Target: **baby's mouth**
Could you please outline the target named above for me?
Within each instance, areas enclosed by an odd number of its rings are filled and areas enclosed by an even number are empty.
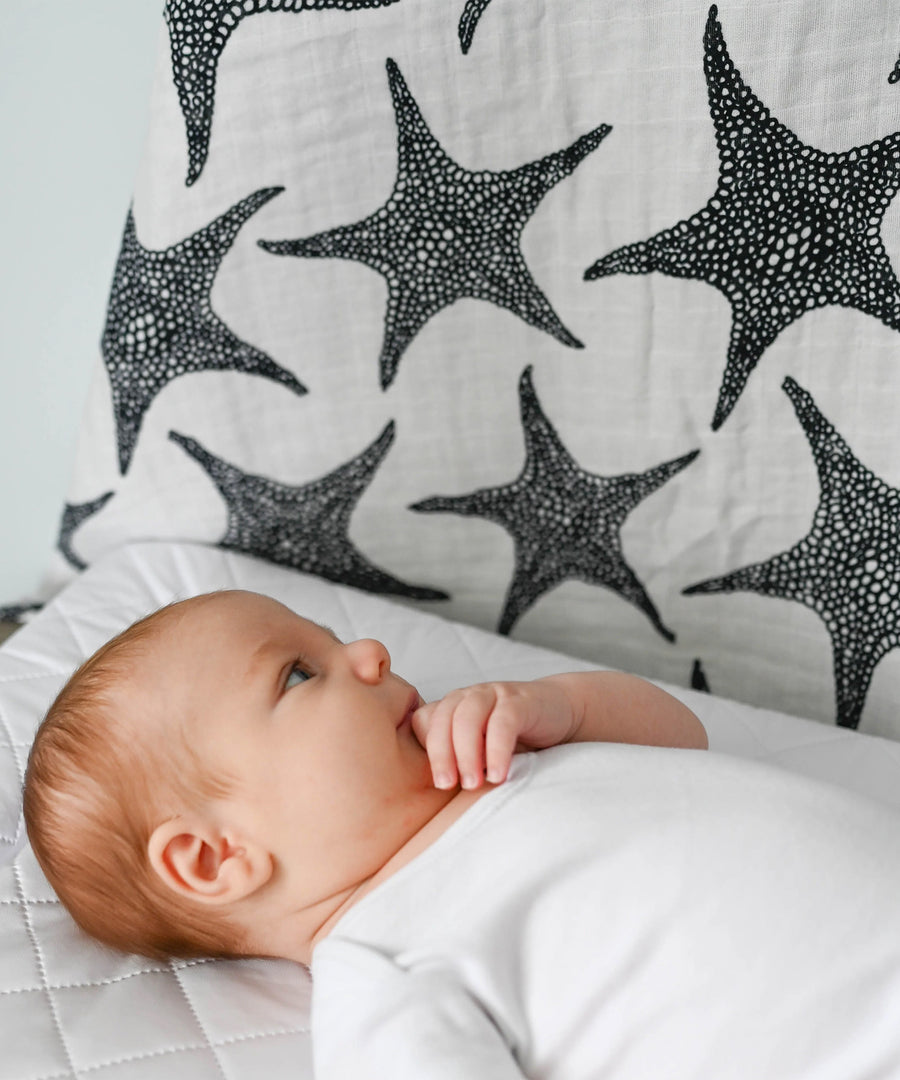
[[[423,702],[417,691],[412,687],[409,700],[405,711],[396,726],[398,730],[402,728],[407,724],[411,727],[412,716]]]

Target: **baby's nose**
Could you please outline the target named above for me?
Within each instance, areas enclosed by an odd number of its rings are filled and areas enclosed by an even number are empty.
[[[382,643],[374,639],[360,639],[350,643],[346,647],[353,668],[358,678],[368,683],[375,684],[379,683],[389,674],[391,661],[389,652]]]

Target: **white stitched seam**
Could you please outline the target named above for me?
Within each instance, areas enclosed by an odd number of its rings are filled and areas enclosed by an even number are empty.
[[[56,984],[48,984],[46,988],[51,991],[111,986],[141,975],[155,973],[165,973],[169,968],[149,968],[106,979]],[[13,988],[0,990],[0,996],[28,992],[39,988],[29,987]]]
[[[62,1078],[68,1077],[72,1074],[67,1073],[55,1072],[53,1073],[45,1074],[38,1076],[29,1077],[28,1080],[62,1080]]]
[[[60,904],[59,900],[55,898],[29,898],[22,896],[21,898],[11,899],[0,899],[0,905],[17,905],[54,904]]]
[[[194,1004],[189,995],[181,977],[180,971],[170,964],[169,966],[178,984],[180,990],[194,1018],[200,1029],[205,1041],[213,1055],[215,1061],[219,1071],[226,1080],[227,1080],[227,1074],[220,1058],[211,1040],[204,1024]]]
[[[84,1074],[122,1064],[159,1057],[168,1054],[199,1051],[208,1048],[201,1044],[186,1044],[182,1046],[167,1047],[156,1051],[147,1051],[83,1067],[79,1070],[79,1074]],[[298,1034],[309,1034],[309,1028],[300,1028],[258,1033],[231,1037],[217,1041],[209,1047],[223,1047],[262,1038],[293,1035]],[[55,1074],[60,1077],[66,1074]]]

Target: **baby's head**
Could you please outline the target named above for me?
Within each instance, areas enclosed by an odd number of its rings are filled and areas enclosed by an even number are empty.
[[[38,861],[66,907],[86,932],[119,949],[154,956],[282,955],[308,964],[317,933],[359,886],[374,875],[448,799],[433,787],[427,756],[406,720],[421,700],[413,688],[392,672],[386,648],[370,638],[343,644],[333,633],[265,596],[235,591],[209,594],[171,605],[137,623],[105,645],[72,675],[40,726],[28,761],[24,797],[26,827]]]

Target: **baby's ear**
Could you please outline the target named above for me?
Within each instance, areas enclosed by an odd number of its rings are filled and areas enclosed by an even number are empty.
[[[148,841],[148,856],[152,867],[167,886],[180,895],[199,902],[214,905],[230,904],[250,896],[267,883],[273,872],[274,866],[271,854],[259,845],[243,837],[230,836],[213,824],[198,818],[176,817],[157,826]]]

